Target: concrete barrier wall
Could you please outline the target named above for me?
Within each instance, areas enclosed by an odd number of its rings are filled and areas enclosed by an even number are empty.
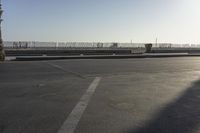
[[[145,48],[117,48],[113,49],[105,48],[84,48],[86,49],[80,48],[73,48],[69,49],[56,49],[58,50],[52,49],[36,49],[38,50],[32,49],[7,49],[5,50],[6,56],[40,56],[44,55],[51,56],[61,56],[78,55],[82,55],[80,54],[87,55],[113,55],[111,54],[123,55],[136,53],[140,53],[140,54],[145,52]],[[200,53],[200,48],[153,48],[151,53]]]
[[[82,55],[80,54],[87,55],[107,55],[118,54],[116,55],[123,54],[131,54],[132,51],[130,50],[5,50],[6,56],[39,56],[43,55],[52,56],[59,56],[76,55]]]
[[[200,48],[153,48],[152,51],[152,53],[200,53]]]

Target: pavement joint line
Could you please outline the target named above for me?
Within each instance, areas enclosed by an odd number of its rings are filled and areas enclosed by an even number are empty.
[[[55,68],[56,68],[65,72],[68,72],[78,77],[85,79],[85,77],[78,73],[68,70],[63,69],[61,66],[55,64],[49,63],[48,64],[50,65]]]
[[[98,85],[100,83],[101,77],[96,77],[90,85],[84,94],[81,98],[80,100],[69,115],[67,119],[65,121],[61,127],[58,131],[57,133],[74,133],[75,130],[84,112],[88,105],[88,104]]]

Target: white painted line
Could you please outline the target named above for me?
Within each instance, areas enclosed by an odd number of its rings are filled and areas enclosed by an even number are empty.
[[[98,85],[101,79],[100,77],[96,77],[90,85],[88,89],[87,89],[85,93],[81,98],[80,100],[69,115],[65,122],[64,122],[62,126],[57,133],[74,133],[74,129],[75,131],[77,124],[78,126],[79,120],[80,120],[82,115],[87,107],[88,104]]]

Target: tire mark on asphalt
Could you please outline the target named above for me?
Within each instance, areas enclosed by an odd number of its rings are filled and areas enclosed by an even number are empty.
[[[60,66],[55,64],[50,63],[46,63],[53,67],[63,71],[66,72],[70,73],[80,78],[86,79],[84,78],[87,78],[78,73],[68,70],[67,70]]]

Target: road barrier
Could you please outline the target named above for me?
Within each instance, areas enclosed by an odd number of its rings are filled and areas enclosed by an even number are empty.
[[[51,56],[59,56],[76,55],[111,55],[115,54],[118,55],[122,54],[120,55],[132,54],[132,52],[133,51],[124,49],[120,50],[108,50],[110,49],[104,50],[100,50],[102,49],[96,50],[80,50],[76,49],[78,50],[5,50],[6,55],[9,56],[44,56],[42,55]]]

